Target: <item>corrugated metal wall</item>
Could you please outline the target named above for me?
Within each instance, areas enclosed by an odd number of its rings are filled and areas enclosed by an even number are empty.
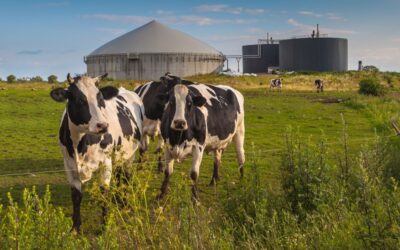
[[[87,75],[94,76],[107,72],[111,78],[121,80],[157,80],[167,72],[183,77],[200,74],[207,74],[221,71],[223,67],[224,59],[223,55],[191,54],[188,53],[184,54],[151,54],[129,55],[125,54],[113,55],[103,55],[89,56],[85,58],[85,62],[87,65]]]
[[[266,73],[269,66],[270,67],[279,67],[279,44],[256,44],[254,45],[248,45],[242,46],[243,64],[243,73]],[[259,54],[259,57],[253,55],[256,55]],[[260,47],[260,54],[259,51],[259,45]]]
[[[280,69],[290,71],[330,71],[334,72],[347,71],[348,67],[348,44],[347,39],[339,38],[300,38],[296,39],[280,40],[279,49],[279,55]]]

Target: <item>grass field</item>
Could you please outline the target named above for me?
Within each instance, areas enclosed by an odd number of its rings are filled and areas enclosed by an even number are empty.
[[[389,94],[384,97],[367,97],[356,94],[357,82],[364,76],[347,74],[345,75],[297,75],[284,78],[284,90],[280,92],[266,90],[271,76],[259,77],[243,77],[235,78],[208,76],[193,77],[192,79],[200,82],[227,83],[240,89],[245,97],[246,136],[245,145],[247,162],[245,166],[245,178],[248,182],[254,178],[254,164],[256,164],[261,188],[271,190],[273,194],[282,192],[279,169],[282,164],[282,151],[285,147],[285,135],[289,128],[298,133],[302,141],[318,142],[323,137],[329,146],[328,162],[333,166],[342,146],[344,119],[349,137],[349,151],[353,158],[357,157],[363,144],[367,144],[374,140],[376,134],[389,137],[394,135],[390,125],[390,119],[397,119],[400,108],[398,93],[399,78],[396,74],[391,81],[393,87]],[[56,103],[48,96],[53,85],[45,84],[0,84],[0,199],[0,204],[7,205],[7,192],[11,192],[15,200],[20,201],[22,190],[26,187],[36,186],[40,193],[44,192],[46,185],[50,185],[52,196],[52,203],[57,206],[61,206],[67,215],[71,215],[70,190],[63,169],[62,157],[58,144],[58,129],[64,104]],[[229,195],[224,188],[239,185],[239,177],[233,148],[228,149],[222,159],[221,182],[216,188],[208,186],[212,173],[212,155],[205,156],[200,172],[199,186],[201,191],[200,196],[203,207],[217,210],[218,213],[225,213],[218,203],[229,202]],[[100,213],[94,197],[85,192],[83,203],[83,232],[90,236],[98,234]],[[156,164],[152,164],[155,158],[150,152],[148,156],[150,164],[142,166],[132,166],[138,168],[138,176],[144,176],[148,179],[146,194],[150,204],[154,204],[163,175],[156,173]],[[188,197],[188,190],[179,185],[188,186],[188,174],[190,161],[186,160],[184,163],[177,165],[172,179],[170,196]],[[318,94],[313,90],[312,79],[322,77],[328,78],[326,86],[327,92]],[[136,84],[112,82],[116,85],[123,85],[130,89]],[[90,189],[91,183],[85,188]],[[384,76],[378,76],[384,81]]]

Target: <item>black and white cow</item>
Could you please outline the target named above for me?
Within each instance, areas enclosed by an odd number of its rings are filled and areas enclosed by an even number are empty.
[[[182,79],[167,72],[164,76],[160,77],[160,81],[152,81],[139,86],[133,90],[139,95],[143,102],[145,108],[145,112],[143,124],[143,147],[139,150],[141,150],[141,154],[148,149],[149,137],[158,137],[158,142],[156,152],[159,153],[158,166],[159,170],[162,171],[163,167],[161,154],[163,146],[163,140],[161,137],[160,128],[160,124],[163,113],[164,112],[165,104],[158,101],[157,96],[161,94],[165,94],[169,92],[175,85],[180,84],[188,85],[194,83],[190,81]]]
[[[279,91],[281,91],[282,87],[282,79],[278,78],[280,79],[271,79],[270,82],[270,89],[277,88],[278,88]]]
[[[220,165],[222,153],[233,139],[236,149],[237,159],[241,175],[243,175],[243,166],[245,159],[244,150],[243,146],[245,129],[244,122],[244,99],[241,93],[231,87],[220,85],[214,86],[201,84],[187,85],[177,84],[168,94],[160,95],[158,97],[162,103],[167,103],[161,122],[161,130],[162,136],[166,142],[165,151],[165,156],[166,166],[164,171],[165,175],[159,198],[163,198],[167,191],[175,160],[179,162],[186,156],[192,154],[192,164],[190,176],[193,181],[192,193],[195,201],[198,198],[197,193],[196,184],[203,155],[204,152],[214,151],[214,169],[211,181],[211,185],[216,183],[219,179],[218,169]]]
[[[324,84],[323,80],[319,79],[315,80],[315,85],[317,89],[317,93],[325,91],[324,90]]]
[[[129,163],[133,160],[135,152],[140,145],[142,130],[142,125],[144,108],[141,100],[136,93],[120,88],[108,86],[100,89],[96,88],[101,78],[107,76],[93,78],[86,76],[72,78],[68,73],[67,79],[69,83],[69,88],[57,88],[51,91],[50,95],[57,102],[67,101],[66,108],[62,116],[61,126],[59,130],[59,140],[64,158],[64,165],[71,188],[73,207],[73,231],[78,232],[81,224],[80,211],[80,205],[82,198],[82,184],[90,180],[94,171],[101,170],[102,190],[106,191],[109,186],[112,174],[113,160]],[[106,215],[106,208],[103,206],[103,223]]]

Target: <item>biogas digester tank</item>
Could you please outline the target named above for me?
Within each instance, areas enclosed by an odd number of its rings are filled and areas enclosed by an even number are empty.
[[[332,72],[348,71],[348,43],[347,39],[341,38],[334,38],[320,37],[318,38],[299,38],[280,40],[279,45],[279,56],[280,70],[291,71],[309,71]]]

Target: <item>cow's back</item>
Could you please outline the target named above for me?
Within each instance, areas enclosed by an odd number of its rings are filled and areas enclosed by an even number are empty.
[[[199,84],[197,85],[192,85],[188,88],[197,95],[201,95],[206,98],[207,102],[202,108],[205,114],[207,127],[207,139],[211,144],[216,143],[218,144],[218,141],[226,141],[229,143],[236,131],[238,124],[242,123],[244,118],[244,113],[243,104],[244,100],[242,94],[238,91],[228,86],[222,85],[216,85],[218,86]]]

